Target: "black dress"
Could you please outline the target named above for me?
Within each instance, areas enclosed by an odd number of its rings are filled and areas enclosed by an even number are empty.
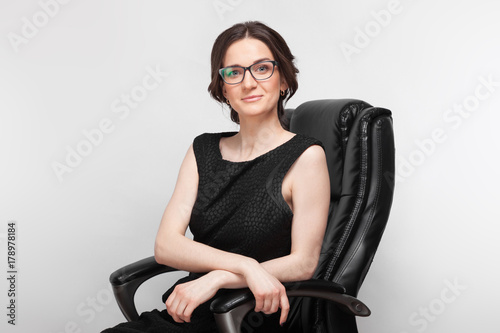
[[[189,226],[195,240],[218,249],[251,257],[261,262],[288,255],[291,249],[291,230],[293,213],[282,195],[282,182],[287,172],[299,156],[311,145],[322,145],[318,140],[298,134],[288,141],[268,152],[250,161],[236,162],[227,161],[222,158],[219,147],[220,137],[233,136],[236,132],[206,133],[195,138],[193,145],[199,176],[198,194],[193,209]],[[209,309],[211,299],[194,310],[190,323],[175,323],[165,310],[142,313],[138,321],[119,324],[113,328],[103,331],[103,333],[128,333],[149,332],[153,333],[188,332],[217,332],[213,316]],[[258,313],[250,313],[244,326],[253,332],[280,332],[279,313],[269,316]],[[164,302],[173,290],[175,285],[198,278],[199,274],[191,274],[180,280],[162,296]],[[230,291],[221,289],[215,297]]]

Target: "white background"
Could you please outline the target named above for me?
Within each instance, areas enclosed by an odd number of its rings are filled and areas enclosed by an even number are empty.
[[[210,99],[206,90],[209,83],[209,57],[214,38],[232,24],[247,20],[261,20],[280,32],[296,57],[300,72],[298,93],[287,105],[294,108],[306,100],[353,97],[393,110],[396,137],[398,178],[392,213],[376,258],[359,295],[374,312],[371,317],[358,319],[360,332],[380,333],[449,332],[498,332],[498,279],[499,229],[498,196],[498,134],[500,90],[499,2],[494,0],[446,1],[252,1],[248,0],[130,1],[10,1],[0,1],[0,265],[2,269],[0,284],[1,332],[97,332],[124,320],[109,292],[108,276],[117,268],[153,254],[153,245],[158,223],[175,184],[178,168],[191,141],[199,133],[234,130],[227,111]],[[7,222],[17,221],[17,257],[18,273],[16,326],[7,325]],[[137,294],[140,311],[162,306],[160,296],[178,276],[167,276],[155,279]],[[121,97],[133,93],[142,100],[127,110]],[[66,158],[79,147],[86,155],[69,167]],[[101,122],[108,122],[108,132],[99,137],[95,130]],[[58,177],[53,167],[58,163],[68,166]],[[158,71],[157,81],[147,78],[149,71]],[[92,146],[84,133],[95,133]],[[144,78],[149,84],[150,90],[141,89]]]

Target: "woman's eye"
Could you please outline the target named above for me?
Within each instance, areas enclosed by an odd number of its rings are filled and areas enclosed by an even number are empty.
[[[241,74],[241,71],[238,69],[231,69],[227,71],[226,72],[226,77],[235,77]]]
[[[261,64],[263,65],[258,65],[256,69],[255,67],[255,71],[257,72],[261,72],[260,73],[268,71],[269,69],[267,65]]]

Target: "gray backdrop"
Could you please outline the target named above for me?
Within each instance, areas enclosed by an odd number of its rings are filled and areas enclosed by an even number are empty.
[[[121,266],[153,254],[154,239],[163,210],[173,190],[181,160],[193,138],[200,133],[238,129],[229,120],[228,112],[208,96],[210,49],[216,36],[235,22],[260,19],[281,33],[295,54],[300,71],[299,90],[287,106],[295,107],[306,100],[353,97],[393,110],[397,149],[396,193],[392,213],[377,256],[359,295],[373,311],[372,317],[358,319],[360,332],[381,333],[462,332],[498,332],[498,275],[498,176],[497,169],[500,84],[499,2],[493,0],[433,1],[387,0],[365,1],[252,1],[248,0],[172,1],[80,1],[76,0],[0,1],[0,257],[1,332],[96,332],[124,320],[111,296],[107,276]],[[180,275],[157,277],[137,294],[140,311],[164,307],[159,296]],[[9,223],[15,223],[15,296],[9,296],[8,249]],[[15,301],[15,326],[8,324],[11,300]]]

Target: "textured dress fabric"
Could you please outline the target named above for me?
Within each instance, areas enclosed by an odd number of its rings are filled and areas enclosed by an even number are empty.
[[[291,252],[291,233],[293,213],[282,195],[282,182],[289,169],[301,154],[312,145],[322,145],[317,139],[297,134],[289,140],[268,152],[248,161],[234,162],[226,160],[222,157],[219,146],[221,137],[233,136],[236,132],[206,133],[195,138],[193,145],[199,176],[198,190],[189,225],[195,241],[226,251],[250,257],[262,262],[287,255]],[[217,332],[213,315],[209,309],[212,298],[198,307],[193,313],[190,323],[175,323],[165,310],[142,313],[137,321],[125,323],[104,331],[105,333],[172,332]],[[283,329],[279,327],[279,312],[270,316],[251,312],[244,323],[242,331],[263,332],[277,332]],[[166,300],[176,285],[198,278],[200,274],[191,273],[186,277],[180,280],[162,296],[162,301]],[[230,291],[221,289],[214,297]]]

